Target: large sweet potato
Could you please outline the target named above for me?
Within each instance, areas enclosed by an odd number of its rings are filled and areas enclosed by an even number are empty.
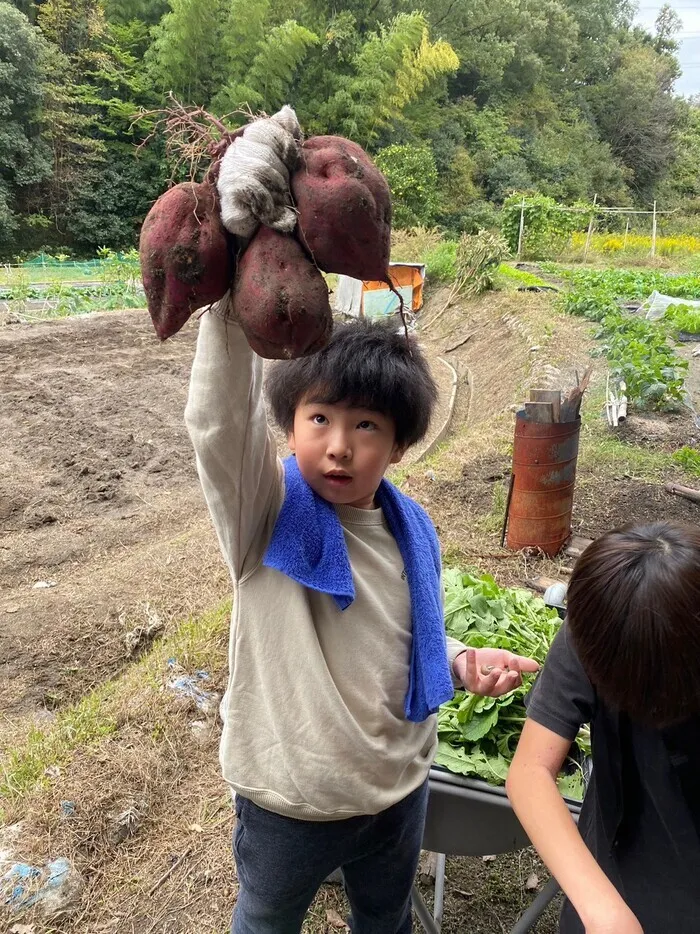
[[[261,226],[238,262],[233,297],[233,312],[240,324],[252,349],[262,357],[273,359],[289,359],[313,353],[325,345],[332,330],[332,317],[326,284],[320,272],[308,259],[295,237]]]
[[[233,273],[233,259],[227,236],[220,219],[215,188],[209,183],[182,183],[170,189],[154,203],[142,226],[140,241],[140,258],[143,283],[150,314],[158,337],[163,341],[179,331],[195,309],[219,301],[230,287]]]
[[[361,147],[343,137],[320,136],[309,138],[303,145],[302,164],[292,177],[291,186],[298,213],[297,237],[323,271],[341,274],[364,280],[384,280],[388,274],[391,224],[391,201],[389,188],[384,177]]]

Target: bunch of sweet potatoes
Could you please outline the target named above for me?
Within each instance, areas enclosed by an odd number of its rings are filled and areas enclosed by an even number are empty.
[[[290,202],[298,213],[294,234],[282,233],[261,224],[248,243],[234,236],[222,225],[215,171],[210,171],[202,184],[178,184],[155,202],[145,221],[141,232],[140,253],[144,286],[151,316],[158,336],[163,340],[177,332],[195,309],[212,304],[231,292],[231,312],[240,324],[252,349],[265,358],[291,358],[315,352],[326,343],[333,327],[327,287],[321,272],[345,274],[360,279],[387,280],[392,207],[387,182],[361,147],[341,137],[324,136],[307,139],[301,147],[299,165],[291,178]]]

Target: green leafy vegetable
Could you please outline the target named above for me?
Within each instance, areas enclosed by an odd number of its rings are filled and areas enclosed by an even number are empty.
[[[571,270],[549,266],[570,284],[570,289],[562,300],[562,307],[569,313],[585,317],[599,324],[596,336],[601,342],[599,353],[607,358],[612,375],[625,381],[631,402],[645,409],[676,409],[685,399],[684,381],[688,368],[687,361],[678,356],[669,342],[669,336],[696,326],[689,306],[671,306],[667,315],[657,321],[651,321],[630,314],[621,307],[622,302],[644,300],[655,290],[667,295],[692,299],[700,297],[700,276],[690,274],[678,276],[646,271],[609,270],[605,271]]]
[[[668,307],[665,316],[669,324],[672,329],[690,334],[700,334],[700,309],[680,303]]]
[[[445,620],[448,634],[468,646],[501,648],[516,654],[532,657],[542,664],[561,623],[557,613],[528,591],[501,588],[490,575],[478,576],[448,568],[444,573],[445,587]],[[531,684],[531,677],[526,676],[526,684],[499,699],[479,697],[468,692],[457,692],[454,699],[441,707],[438,716],[439,741],[436,763],[456,773],[480,778],[492,784],[503,785],[526,717],[524,698]],[[561,793],[581,799],[583,791],[581,768],[572,761],[560,780]],[[577,743],[583,755],[589,752],[588,729],[580,731]]]

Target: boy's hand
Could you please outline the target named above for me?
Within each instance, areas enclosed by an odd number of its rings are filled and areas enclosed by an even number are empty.
[[[457,656],[453,664],[454,673],[468,691],[478,695],[497,697],[512,691],[522,683],[521,672],[538,672],[539,664],[532,659],[512,654],[504,650],[485,648],[477,649],[469,648]]]

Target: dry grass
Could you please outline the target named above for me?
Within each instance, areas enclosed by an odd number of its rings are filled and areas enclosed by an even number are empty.
[[[442,242],[442,236],[436,228],[428,228],[419,226],[409,229],[392,229],[391,240],[391,259],[395,262],[407,262],[420,263],[425,261],[425,256]]]

